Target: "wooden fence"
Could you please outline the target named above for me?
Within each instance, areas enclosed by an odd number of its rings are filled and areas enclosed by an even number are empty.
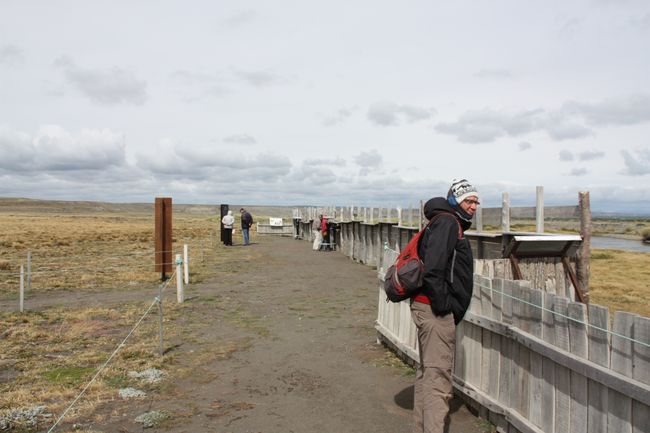
[[[506,260],[477,260],[475,265],[474,294],[468,313],[458,328],[454,372],[454,388],[503,432],[557,433],[637,433],[650,432],[650,319],[625,312],[616,312],[611,326],[607,308],[593,304],[585,305],[555,292],[547,282],[540,290],[529,281],[504,279],[509,269]],[[380,338],[414,363],[419,359],[416,330],[411,318],[408,302],[395,304],[386,302],[382,287],[384,270],[380,268],[378,273],[380,282],[377,320],[376,325]],[[528,275],[548,273],[549,263],[538,265],[530,261],[525,267]],[[387,248],[382,262],[391,264],[397,253]]]

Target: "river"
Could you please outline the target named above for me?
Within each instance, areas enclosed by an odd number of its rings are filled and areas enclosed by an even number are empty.
[[[650,244],[646,244],[639,240],[634,240],[597,236],[592,236],[591,241],[591,248],[598,249],[616,249],[625,251],[650,253]]]

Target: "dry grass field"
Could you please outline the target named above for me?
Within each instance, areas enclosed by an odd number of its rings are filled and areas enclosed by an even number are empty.
[[[150,293],[153,300],[160,284],[160,275],[153,270],[153,206],[86,203],[43,202],[0,199],[0,303],[5,309],[0,309],[0,415],[14,408],[45,404],[51,412],[60,413],[94,374],[94,366],[101,364],[152,303],[129,300],[128,293]],[[650,317],[650,270],[647,265],[650,255],[606,250],[593,250],[591,266],[591,302],[610,307],[610,312],[624,310]],[[218,243],[217,207],[174,207],[174,252],[181,253],[183,244],[189,244],[193,283],[209,279],[237,264],[228,263],[224,248]],[[156,356],[157,322],[149,320],[138,329],[138,338],[122,350],[100,378],[88,389],[93,396],[77,404],[75,411],[88,413],[97,404],[115,395],[115,390],[128,385],[127,371],[160,368],[179,377],[190,373],[186,367],[176,362],[173,354],[162,358]],[[26,295],[26,306],[38,306],[22,314],[16,312],[19,265],[26,262],[28,250],[32,258],[31,288]],[[73,299],[100,293],[113,295],[112,301],[100,306],[61,305],[54,302],[60,294]],[[647,222],[630,221],[628,228],[617,221],[599,225],[621,234],[635,234],[647,228]],[[243,343],[226,342],[196,355],[212,359],[226,357]],[[165,321],[182,321],[182,308],[171,302],[166,304]],[[229,318],[243,325],[255,327],[246,316]],[[14,431],[35,431],[27,425],[15,425]],[[179,328],[169,327],[167,338],[174,339]],[[144,390],[157,391],[166,385],[150,384]],[[283,216],[280,209],[270,209],[268,216]],[[554,230],[574,232],[571,227],[560,226]],[[261,220],[264,210],[256,209],[255,218]],[[208,299],[218,309],[220,300]],[[239,233],[234,242],[242,243]],[[527,226],[523,224],[517,230],[524,230]]]

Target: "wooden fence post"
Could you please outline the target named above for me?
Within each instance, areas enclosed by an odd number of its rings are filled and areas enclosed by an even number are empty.
[[[189,284],[189,266],[188,249],[188,245],[184,243],[183,254],[183,262],[184,278],[184,282],[186,285]]]
[[[181,255],[177,253],[176,258],[176,269],[177,291],[177,303],[184,303],[184,291],[182,279],[182,270],[181,268],[183,263]]]
[[[20,276],[19,297],[19,309],[21,313],[24,311],[24,266],[25,265],[21,264],[20,269]]]
[[[536,189],[536,233],[544,233],[544,190],[543,186],[537,186]]]
[[[509,193],[505,192],[502,195],[502,201],[501,224],[501,229],[503,233],[510,232],[510,206]]]
[[[580,229],[580,234],[582,238],[582,242],[578,254],[578,259],[576,264],[577,270],[577,276],[578,284],[580,285],[585,296],[585,302],[588,302],[589,294],[590,253],[590,244],[592,228],[592,221],[590,207],[590,202],[589,191],[585,192],[579,192]]]

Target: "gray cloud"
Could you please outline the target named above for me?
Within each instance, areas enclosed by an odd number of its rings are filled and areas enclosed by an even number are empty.
[[[555,110],[536,109],[516,112],[498,111],[492,109],[470,110],[460,115],[456,121],[452,122],[439,123],[435,128],[438,132],[455,136],[461,142],[474,143],[491,142],[498,138],[507,136],[514,137],[539,131],[547,133],[552,139],[561,140],[581,138],[595,134],[590,127],[631,125],[650,122],[650,95],[640,94],[606,99],[596,103],[568,102]]]
[[[573,153],[567,150],[561,150],[559,154],[559,159],[566,162],[575,160],[574,159],[574,157]]]
[[[532,148],[532,144],[528,142],[524,141],[525,142],[520,142],[518,145],[518,147],[520,151],[524,151],[528,150]]]
[[[354,162],[358,165],[365,168],[374,168],[378,167],[382,164],[383,160],[382,156],[379,153],[375,148],[371,150],[366,152],[362,152],[354,157]]]
[[[94,130],[86,129],[77,134],[72,134],[60,127],[55,125],[42,126],[33,136],[18,131],[14,131],[6,127],[0,128],[0,168],[9,171],[35,172],[42,171],[46,172],[92,170],[102,170],[112,167],[126,166],[125,149],[121,135],[108,130]]]
[[[324,126],[332,126],[344,123],[348,118],[352,116],[353,112],[358,108],[355,107],[348,109],[345,108],[337,110],[334,114],[327,116],[322,122]]]
[[[624,159],[625,168],[621,173],[632,176],[638,176],[650,174],[650,149],[640,149],[635,151],[635,155],[626,150],[622,150],[621,153]]]
[[[244,134],[238,134],[225,137],[221,140],[225,143],[233,144],[248,145],[252,145],[257,143],[256,139],[250,135]]]
[[[567,174],[570,176],[582,176],[587,174],[589,172],[584,168],[574,168]]]
[[[650,95],[646,94],[639,94],[609,98],[596,103],[566,102],[560,110],[560,115],[573,115],[583,118],[588,124],[601,126],[606,125],[620,126],[621,125],[629,125],[650,122]]]
[[[20,48],[14,45],[5,45],[0,47],[0,65],[14,65],[23,62],[23,56],[22,52]]]
[[[113,105],[124,104],[143,105],[147,99],[146,82],[137,78],[132,73],[116,67],[104,70],[95,70],[78,67],[68,58],[64,57],[56,60],[55,65],[63,70],[64,76],[69,83],[92,101],[104,105]]]
[[[605,154],[605,153],[601,151],[585,151],[578,154],[578,156],[579,160],[583,161],[587,161],[604,158]]]
[[[347,162],[342,158],[339,157],[335,158],[327,158],[307,159],[303,161],[303,165],[307,167],[320,166],[330,166],[343,167],[347,165]]]
[[[367,114],[368,119],[374,123],[383,126],[390,126],[399,125],[401,117],[408,123],[414,123],[422,120],[426,120],[431,118],[436,111],[432,109],[427,109],[410,105],[399,105],[393,102],[387,101],[373,103],[369,106]]]
[[[233,72],[236,76],[252,86],[260,88],[267,87],[280,84],[285,84],[287,80],[272,72],[266,71],[244,71],[238,70]]]

